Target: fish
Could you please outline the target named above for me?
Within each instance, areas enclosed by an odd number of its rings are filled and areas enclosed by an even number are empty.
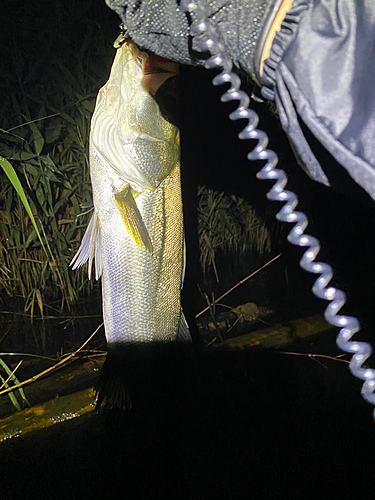
[[[142,84],[145,75],[143,68],[147,65],[148,55],[140,51],[130,39],[117,49],[108,81],[99,91],[91,123],[89,152],[90,172],[93,196],[93,213],[79,248],[70,265],[75,269],[88,262],[89,279],[95,263],[95,279],[101,278],[104,327],[108,351],[134,343],[168,343],[178,340],[189,342],[191,337],[187,323],[181,308],[181,293],[185,264],[185,251],[180,172],[179,130],[163,117],[156,101]]]

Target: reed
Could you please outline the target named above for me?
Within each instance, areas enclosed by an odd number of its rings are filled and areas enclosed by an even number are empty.
[[[219,251],[223,253],[243,254],[249,251],[254,251],[260,255],[271,251],[271,237],[267,227],[249,204],[243,199],[234,195],[223,192],[219,192],[201,185],[198,192],[198,233],[200,249],[200,260],[204,274],[212,269],[218,282],[219,280],[219,273],[217,268],[216,259]]]
[[[85,216],[79,217],[91,202],[91,192],[88,163],[88,141],[90,121],[97,92],[106,79],[114,50],[109,42],[112,29],[107,18],[99,30],[96,21],[90,19],[90,8],[94,8],[94,3],[86,0],[78,10],[76,4],[57,0],[54,9],[54,29],[47,31],[37,13],[30,13],[35,16],[24,28],[32,32],[29,44],[22,44],[19,39],[10,40],[8,49],[1,59],[1,69],[4,85],[0,102],[0,155],[2,159],[0,173],[0,294],[20,298],[25,312],[29,312],[32,321],[35,313],[42,317],[47,303],[53,301],[60,310],[69,309],[82,292],[89,293],[93,286],[87,279],[84,269],[71,273],[69,263],[82,237],[87,221]],[[9,167],[20,184],[18,189],[10,182]],[[43,32],[50,38],[48,44],[38,39]]]

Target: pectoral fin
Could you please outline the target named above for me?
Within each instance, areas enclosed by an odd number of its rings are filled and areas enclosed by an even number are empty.
[[[124,189],[115,195],[115,200],[125,226],[129,234],[134,240],[138,246],[146,249],[152,255],[152,245],[150,237],[139,210],[134,199],[131,188],[128,184]]]

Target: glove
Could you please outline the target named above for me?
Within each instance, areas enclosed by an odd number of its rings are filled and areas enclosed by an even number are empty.
[[[313,135],[324,148],[371,197],[375,200],[375,64],[375,0],[295,0],[281,23],[281,29],[275,34],[276,20],[289,0],[215,0],[211,1],[195,0],[201,2],[220,39],[235,65],[243,69],[262,90],[262,95],[268,99],[275,99],[282,125],[288,136],[298,160],[313,179],[326,185],[336,184],[337,166],[325,165],[308,135]],[[188,17],[179,9],[177,0],[140,1],[106,0],[107,4],[118,13],[137,45],[160,56],[184,64],[202,65],[204,61],[201,54],[194,50],[194,37],[189,36]]]
[[[113,0],[106,0],[107,5],[118,14],[128,30],[129,35],[142,50],[150,51],[164,58],[184,64],[193,65],[201,65],[205,63],[200,52],[194,50],[194,39],[190,36],[188,16],[179,8],[177,0],[141,1]],[[270,26],[283,0],[255,0],[243,1],[239,0],[227,1],[214,0],[204,3],[208,18],[215,25],[217,33],[233,60],[235,65],[242,67],[257,82],[262,49]]]

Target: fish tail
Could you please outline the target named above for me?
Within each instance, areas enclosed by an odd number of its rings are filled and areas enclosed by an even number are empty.
[[[125,412],[142,410],[147,412],[147,408],[160,408],[165,404],[170,405],[176,397],[175,390],[175,384],[179,381],[188,383],[189,378],[188,373],[193,347],[192,343],[182,342],[161,342],[149,343],[143,342],[141,343],[130,343],[123,346],[112,347],[109,351],[105,360],[98,383],[95,389],[97,394],[96,411],[104,411],[121,410]]]
[[[107,410],[119,409],[127,412],[131,410],[132,406],[132,400],[130,392],[123,380],[124,378],[122,373],[118,366],[118,359],[114,358],[109,352],[104,362],[98,383],[95,388],[96,394],[96,403],[95,408],[97,413],[104,408]]]
[[[118,346],[111,348],[108,352],[102,368],[99,380],[95,388],[97,396],[96,401],[96,411],[105,410],[120,410],[128,412],[132,409],[134,395],[141,383],[141,379],[145,377],[142,367],[142,361],[147,358],[149,349],[147,345],[129,343],[122,346]]]

